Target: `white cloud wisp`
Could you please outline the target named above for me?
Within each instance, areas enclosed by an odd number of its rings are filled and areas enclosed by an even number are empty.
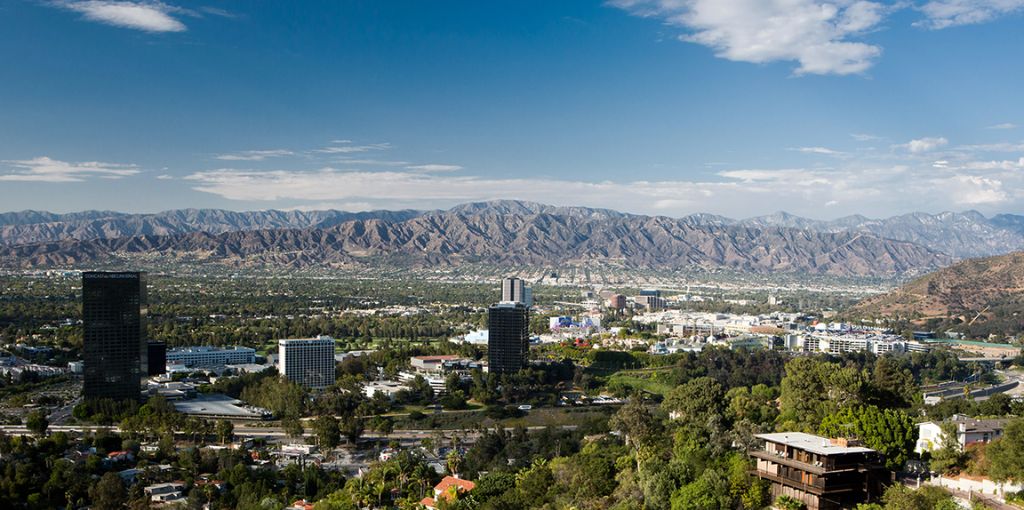
[[[919,9],[924,14],[925,19],[916,23],[915,26],[936,30],[965,25],[978,24],[988,22],[1002,16],[1024,11],[1024,0],[932,0],[923,4]]]
[[[679,39],[710,47],[718,57],[736,61],[758,63],[793,61],[798,63],[796,74],[829,74],[844,75],[862,73],[871,67],[882,51],[880,47],[855,40],[860,36],[878,27],[888,9],[883,3],[861,0],[611,0],[610,4],[637,16],[661,18],[666,24],[688,31]]]
[[[64,0],[53,3],[58,7],[82,14],[85,19],[109,25],[155,33],[166,32],[183,32],[187,30],[187,26],[171,14],[188,14],[189,11],[157,1],[79,0],[81,1]]]
[[[138,174],[140,170],[137,165],[95,162],[85,162],[73,163],[56,160],[48,157],[38,157],[28,160],[6,160],[2,162],[12,170],[6,173],[0,173],[0,181],[41,182],[59,183],[64,182],[81,182],[91,177],[107,179],[117,179]]]

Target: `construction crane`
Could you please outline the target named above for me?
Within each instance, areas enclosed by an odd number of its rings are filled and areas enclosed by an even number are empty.
[[[971,326],[982,314],[990,308],[990,306],[987,306],[979,312],[978,313],[967,325],[967,326]]]

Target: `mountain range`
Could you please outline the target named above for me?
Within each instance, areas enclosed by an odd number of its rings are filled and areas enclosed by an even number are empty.
[[[955,257],[920,243],[883,237],[865,228],[834,229],[825,223],[799,222],[787,214],[738,221],[706,214],[675,218],[628,214],[606,209],[551,206],[515,200],[465,204],[443,211],[381,211],[357,213],[334,211],[281,211],[237,212],[187,209],[153,214],[87,212],[64,215],[30,211],[0,215],[0,265],[22,268],[105,264],[144,260],[183,261],[237,266],[332,267],[392,266],[397,267],[432,267],[470,264],[523,265],[539,267],[572,265],[654,269],[721,268],[755,272],[797,272],[849,276],[887,276],[919,273],[952,263]],[[1001,231],[1009,240],[1015,231],[1006,227]]]
[[[28,211],[0,213],[0,244],[8,246],[56,241],[106,239],[140,236],[163,236],[196,232],[219,233],[254,230],[326,228],[354,220],[381,220],[397,223],[417,217],[450,214],[468,215],[488,211],[504,215],[546,215],[605,220],[644,217],[606,209],[552,206],[528,202],[505,200],[465,204],[445,211],[385,210],[352,213],[334,210],[312,211],[284,211],[274,210],[239,212],[215,209],[182,209],[150,214],[136,214],[107,211],[89,211],[61,214],[39,211]],[[732,226],[762,228],[783,227],[827,233],[860,232],[886,239],[913,242],[957,259],[1001,254],[1024,249],[1024,215],[1001,214],[988,219],[974,210],[961,213],[945,212],[937,214],[913,213],[882,219],[871,219],[857,214],[829,221],[814,220],[782,212],[740,220],[709,214],[694,214],[677,219],[688,225],[703,227]]]

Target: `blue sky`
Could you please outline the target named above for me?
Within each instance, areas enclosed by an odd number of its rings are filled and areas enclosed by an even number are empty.
[[[507,198],[677,216],[699,211],[742,217],[784,210],[820,219],[858,213],[879,217],[915,211],[977,210],[990,214],[1024,209],[1024,0],[924,0],[892,3],[857,0],[677,0],[426,2],[160,2],[8,0],[0,5],[0,209],[155,211],[182,207],[348,209],[444,207],[467,201]]]

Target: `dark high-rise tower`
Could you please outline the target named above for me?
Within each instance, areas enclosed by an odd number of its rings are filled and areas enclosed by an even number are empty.
[[[530,287],[526,286],[525,281],[519,278],[513,277],[507,277],[502,279],[502,296],[501,300],[504,302],[520,302],[526,304],[528,308],[533,305],[532,291]]]
[[[502,279],[502,301],[513,302],[511,301],[525,302],[524,297],[524,292],[525,284],[522,279],[514,277],[507,277]]]
[[[501,302],[490,307],[488,317],[488,360],[490,373],[513,373],[525,368],[528,359],[529,347],[529,309],[523,302]]]
[[[135,272],[84,272],[83,277],[83,343],[84,377],[83,395],[86,399],[107,398],[118,400],[139,400],[141,377],[148,372],[148,356],[145,335],[147,303],[145,273]]]
[[[166,363],[167,347],[165,342],[148,342],[147,346],[148,366],[147,375],[151,376],[164,374],[166,371]]]

